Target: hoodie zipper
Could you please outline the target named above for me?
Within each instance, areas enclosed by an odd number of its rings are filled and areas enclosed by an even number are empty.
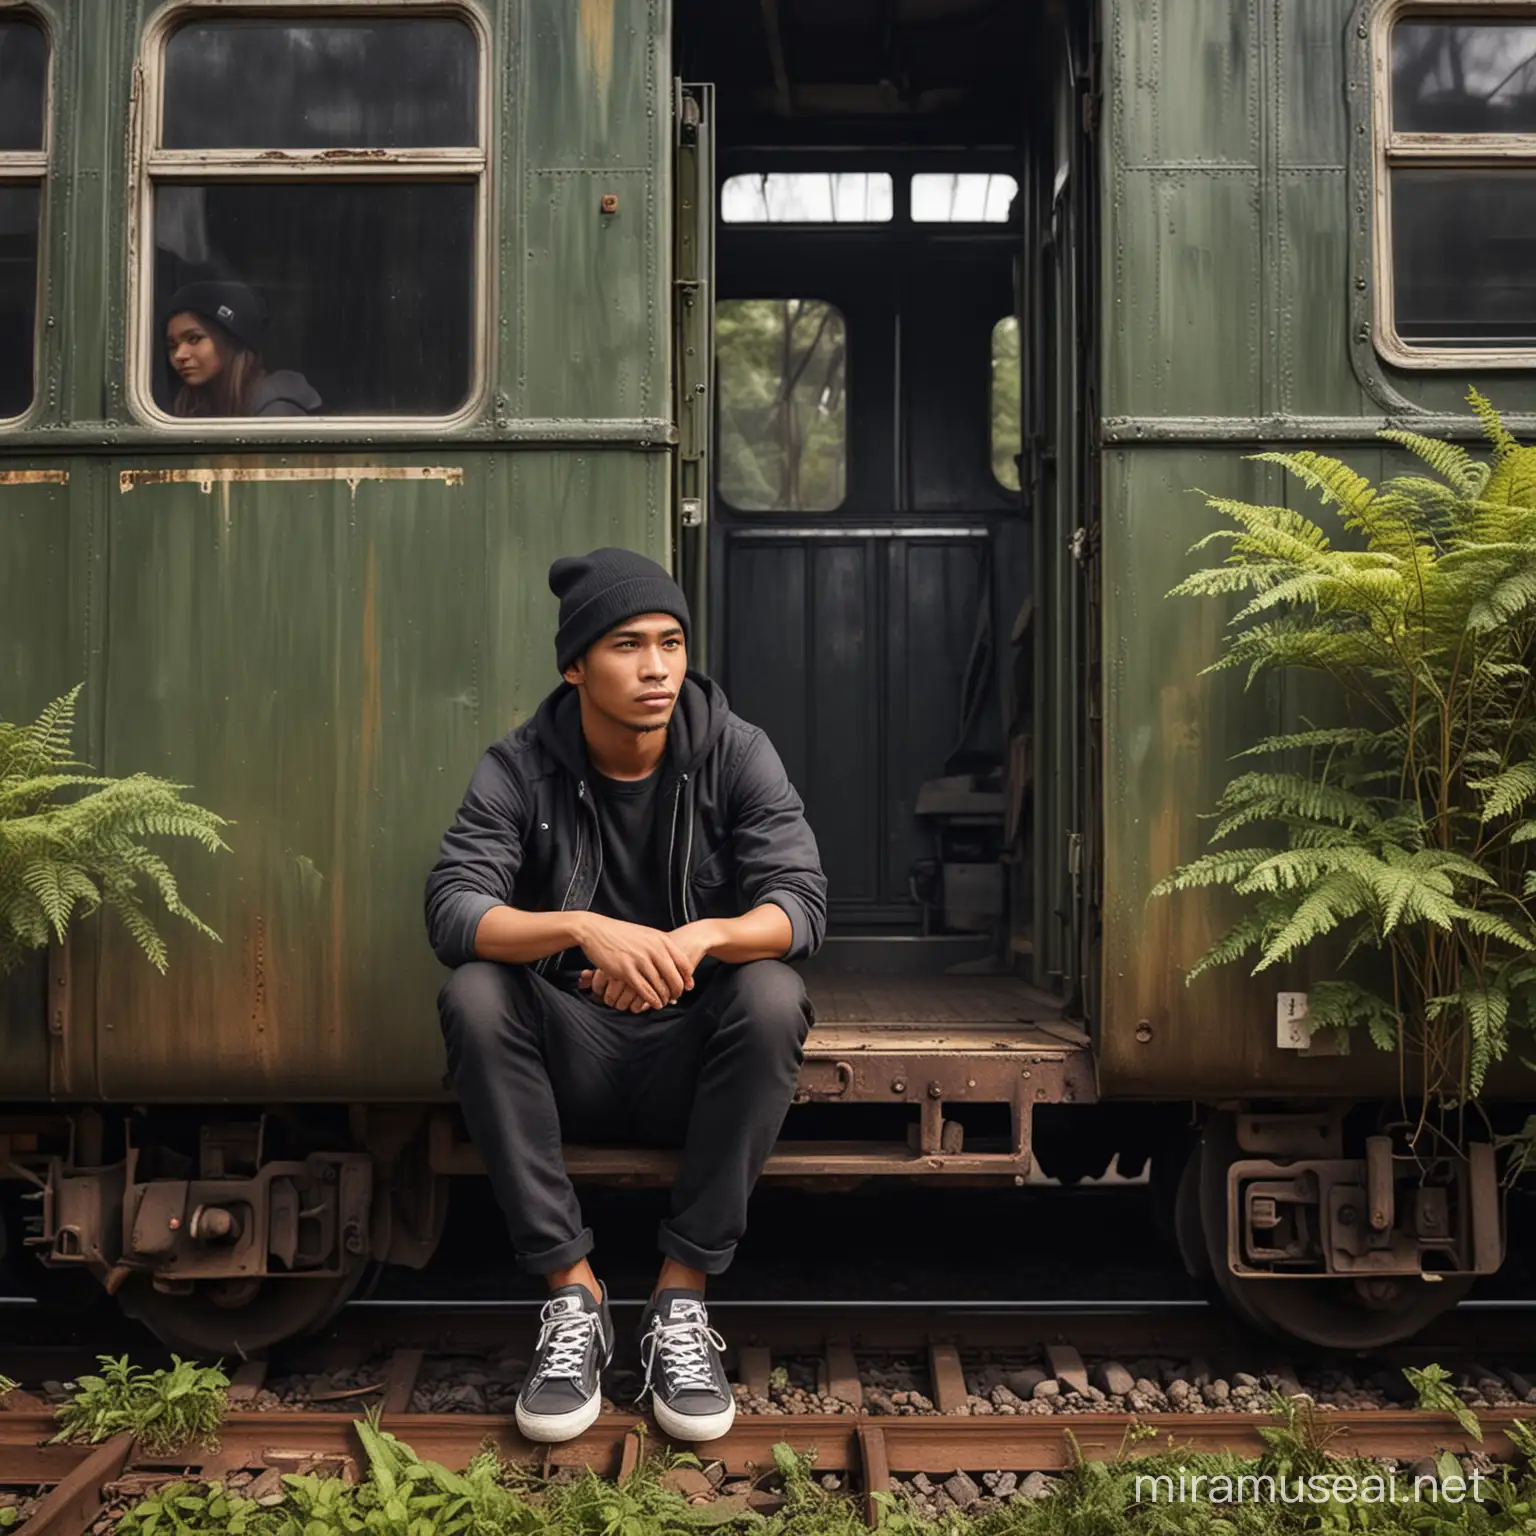
[[[692,847],[694,818],[690,809],[687,824],[687,838],[681,882],[684,922],[687,923],[692,921],[688,903],[688,881]],[[682,785],[687,786],[689,776],[685,772],[682,776]]]
[[[676,867],[675,859],[678,817],[686,775],[679,778],[674,797],[674,806],[669,839],[668,860],[669,878]],[[674,889],[668,885],[669,916],[673,926],[677,926],[677,910]],[[684,886],[684,908],[686,912],[686,886]]]
[[[559,911],[568,910],[572,894],[579,872],[584,843],[584,816],[582,810],[586,800],[587,788],[585,780],[578,782],[578,818],[577,839],[572,871]],[[547,957],[535,967],[536,972],[544,974],[551,965],[557,970],[567,950],[563,949],[555,955]],[[594,893],[601,877],[602,861],[601,839],[598,839],[598,875],[593,887]],[[585,905],[590,905],[590,898]]]

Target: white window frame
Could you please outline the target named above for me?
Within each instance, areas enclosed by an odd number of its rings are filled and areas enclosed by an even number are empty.
[[[1536,4],[1531,0],[1383,0],[1372,17],[1371,53],[1374,142],[1374,218],[1373,222],[1374,304],[1373,334],[1377,353],[1394,367],[1417,370],[1530,368],[1536,365],[1536,347],[1422,347],[1403,340],[1396,330],[1392,234],[1391,171],[1403,166],[1492,169],[1524,165],[1536,171],[1536,134],[1396,132],[1391,121],[1391,36],[1396,23],[1411,18],[1461,20],[1465,23],[1526,19],[1536,26]]]
[[[0,151],[0,186],[35,186],[38,192],[37,261],[37,287],[34,300],[34,321],[32,345],[32,392],[25,409],[15,416],[0,418],[0,429],[12,429],[27,423],[39,411],[41,400],[41,344],[46,262],[46,198],[53,137],[53,93],[56,52],[56,41],[46,16],[25,7],[14,10],[0,9],[0,20],[29,22],[41,31],[46,51],[41,149],[29,151]]]
[[[136,417],[160,431],[200,439],[217,433],[291,435],[295,429],[344,437],[363,431],[408,434],[427,426],[438,432],[468,423],[483,410],[489,387],[489,327],[492,307],[489,235],[492,226],[490,148],[492,133],[491,28],[475,0],[189,0],[172,0],[154,15],[144,31],[134,93],[137,124],[132,136],[127,365],[127,397]],[[465,402],[448,415],[318,415],[302,418],[177,418],[160,409],[151,392],[153,348],[160,344],[154,317],[154,211],[158,183],[223,181],[241,183],[263,178],[287,180],[474,180],[476,195],[472,285],[471,379]],[[365,17],[387,19],[453,18],[471,27],[477,45],[477,148],[345,149],[291,150],[255,147],[241,149],[168,149],[159,147],[164,98],[164,54],[168,39],[181,27],[194,20],[261,19],[322,22]]]

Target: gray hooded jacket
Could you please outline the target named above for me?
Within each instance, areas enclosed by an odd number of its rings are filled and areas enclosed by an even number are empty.
[[[668,899],[674,923],[738,916],[765,902],[781,906],[790,920],[793,937],[786,959],[805,958],[821,946],[826,924],[826,881],[801,801],[767,735],[730,712],[724,693],[711,679],[689,671],[672,718],[659,806],[669,818]],[[586,909],[594,897],[601,869],[602,849],[576,690],[564,682],[542,702],[534,717],[485,751],[426,885],[426,920],[431,944],[441,963],[455,967],[474,959],[474,935],[485,912],[500,904],[535,911]],[[555,955],[538,963],[539,971],[574,986],[575,971]]]

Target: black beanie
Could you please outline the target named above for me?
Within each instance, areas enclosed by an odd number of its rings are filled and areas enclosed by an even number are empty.
[[[178,313],[189,312],[221,326],[252,351],[260,353],[265,338],[268,316],[266,303],[255,290],[240,282],[208,280],[189,283],[173,294],[166,311],[167,321]]]
[[[551,565],[548,580],[551,591],[560,599],[559,626],[556,638],[557,669],[562,673],[596,641],[625,620],[640,614],[659,612],[675,616],[683,628],[685,644],[690,643],[691,618],[684,593],[663,567],[643,555],[621,548],[601,548],[583,556],[560,557]]]

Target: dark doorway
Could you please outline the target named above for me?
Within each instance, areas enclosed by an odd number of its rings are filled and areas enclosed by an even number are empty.
[[[1020,950],[1027,833],[1020,830],[1019,673],[1011,636],[1032,584],[1030,507],[1019,477],[1022,413],[1019,321],[1030,137],[1038,127],[1025,79],[1039,16],[1014,0],[679,0],[678,72],[715,83],[717,194],[715,249],[715,434],[709,532],[711,664],[738,712],[770,733],[805,800],[829,878],[833,936],[971,934],[1006,965]]]

